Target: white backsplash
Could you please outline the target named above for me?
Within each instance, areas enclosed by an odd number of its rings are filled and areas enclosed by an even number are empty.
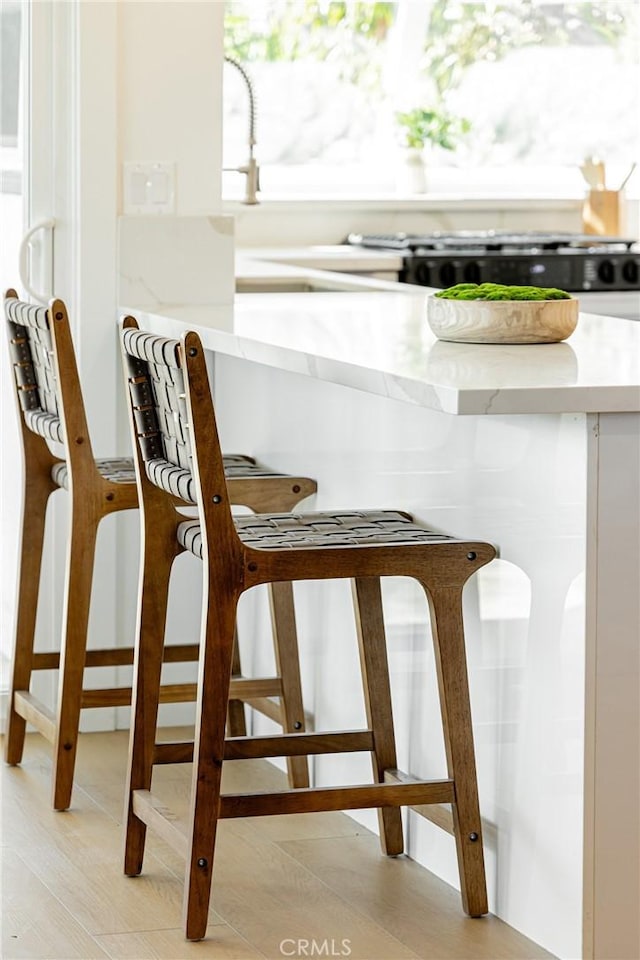
[[[133,306],[158,306],[162,304],[232,304],[234,292],[234,218],[230,216],[203,216],[142,216],[120,217],[118,226],[119,304]]]
[[[275,200],[264,196],[256,207],[249,207],[237,202],[227,202],[224,209],[235,217],[235,234],[237,247],[298,246],[341,243],[349,232],[372,233],[387,233],[401,231],[414,233],[457,230],[501,229],[573,232],[582,232],[582,199],[539,198],[535,199],[489,199],[431,198],[364,200]],[[637,236],[639,232],[638,200],[628,200],[622,231],[628,236]]]

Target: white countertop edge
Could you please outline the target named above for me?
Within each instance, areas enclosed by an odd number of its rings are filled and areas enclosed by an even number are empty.
[[[196,330],[207,350],[290,372],[453,415],[478,415],[640,412],[640,385],[632,384],[562,385],[489,388],[457,388],[416,378],[410,378],[331,357],[327,357],[257,340],[193,321],[179,319],[180,307],[121,308],[120,315],[129,312],[138,318],[142,327],[178,340],[186,329]]]
[[[458,415],[491,414],[508,414],[521,415],[547,413],[630,413],[640,411],[640,387],[626,386],[573,386],[511,388],[499,389],[492,392],[485,390],[466,390],[459,393]]]

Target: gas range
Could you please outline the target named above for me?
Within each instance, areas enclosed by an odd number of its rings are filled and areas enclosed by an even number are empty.
[[[455,231],[416,235],[402,233],[366,235],[351,233],[346,241],[350,244],[396,251],[402,255],[403,266],[398,278],[403,282],[436,287],[446,287],[461,282],[490,282],[559,287],[572,292],[589,291],[640,291],[640,248],[634,239],[566,233],[487,231]]]

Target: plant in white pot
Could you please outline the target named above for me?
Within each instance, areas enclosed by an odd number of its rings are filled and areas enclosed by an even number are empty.
[[[409,193],[422,193],[426,191],[426,159],[427,148],[438,147],[445,150],[454,150],[460,141],[472,128],[469,119],[451,114],[442,109],[427,109],[420,107],[405,111],[398,111],[395,115],[396,121],[402,132],[403,158],[403,174],[399,187]]]

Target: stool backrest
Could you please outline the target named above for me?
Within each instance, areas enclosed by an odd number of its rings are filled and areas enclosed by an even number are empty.
[[[217,554],[222,543],[227,542],[232,551],[239,549],[228,498],[224,466],[202,344],[196,333],[186,333],[180,342],[139,330],[135,318],[126,316],[123,321],[122,338],[123,355],[128,382],[132,429],[135,435],[138,463],[151,483],[168,494],[199,505],[203,538],[207,537],[205,526],[215,538]],[[145,485],[141,484],[141,499],[145,494]],[[213,520],[206,519],[213,511]]]
[[[191,468],[192,459],[184,379],[179,358],[180,342],[147,333],[131,326],[123,326],[122,340],[132,412],[138,446],[145,473],[150,481],[171,495],[192,503],[196,502],[195,483]],[[131,322],[134,318],[126,318],[125,323]]]
[[[53,347],[49,324],[48,309],[21,301],[15,296],[9,296],[14,291],[8,291],[5,300],[5,314],[9,330],[9,341],[10,357],[13,365],[17,394],[24,421],[29,429],[45,438],[58,442],[64,442],[63,426],[58,403],[58,388]]]
[[[93,462],[84,406],[66,308],[62,300],[52,299],[47,307],[20,301],[15,290],[11,289],[5,293],[4,306],[8,330],[10,358],[12,363],[24,437],[25,429],[47,440],[63,444],[70,459]],[[69,451],[68,437],[73,441]]]

